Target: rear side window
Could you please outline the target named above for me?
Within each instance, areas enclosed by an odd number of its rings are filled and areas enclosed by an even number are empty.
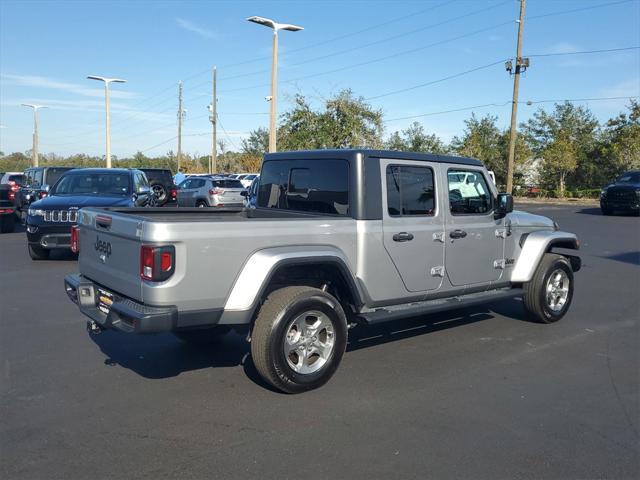
[[[335,159],[301,160],[273,160],[264,163],[258,188],[257,207],[274,208],[288,210],[335,215],[349,215],[349,163],[345,160]]]
[[[433,171],[430,167],[404,166],[397,166],[389,165],[386,170],[387,204],[389,216],[410,216],[414,215],[429,216],[433,215],[435,210],[435,195]]]
[[[233,179],[229,180],[225,179],[226,180],[221,180],[219,183],[224,187],[222,188],[237,189],[242,189],[244,188],[241,182],[237,180],[233,180]]]
[[[486,214],[492,211],[492,194],[484,177],[481,172],[473,170],[450,169],[448,172],[448,191],[450,210],[453,215],[478,214]]]

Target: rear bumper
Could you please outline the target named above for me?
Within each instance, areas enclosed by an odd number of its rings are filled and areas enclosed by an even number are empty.
[[[65,290],[70,300],[77,304],[81,312],[95,322],[104,329],[114,329],[128,333],[155,333],[172,331],[177,329],[205,327],[216,325],[219,321],[223,310],[208,310],[179,313],[175,306],[167,306],[159,307],[146,305],[109,291],[113,296],[113,301],[108,314],[98,308],[100,294],[97,290],[102,287],[79,274],[67,275],[64,280]]]

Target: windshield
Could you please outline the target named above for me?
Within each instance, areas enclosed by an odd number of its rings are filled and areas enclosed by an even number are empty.
[[[640,172],[631,172],[623,174],[617,180],[618,183],[640,183]]]
[[[55,186],[52,195],[109,195],[126,196],[131,194],[129,174],[111,173],[87,173],[83,174],[72,174],[63,176]]]

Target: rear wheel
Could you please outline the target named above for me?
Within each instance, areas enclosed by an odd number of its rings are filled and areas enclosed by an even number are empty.
[[[601,204],[601,210],[602,214],[606,216],[611,215],[612,215],[613,211],[609,208],[604,205]]]
[[[331,295],[319,289],[303,286],[293,286],[276,290],[269,295],[260,309],[254,325],[251,337],[251,350],[253,361],[258,372],[265,380],[276,388],[287,393],[299,393],[320,387],[330,379],[338,368],[347,345],[347,323],[345,314],[339,302]]]
[[[200,200],[196,203],[196,207],[200,208],[204,208],[208,206],[207,205],[205,201]]]
[[[217,326],[211,328],[177,331],[173,332],[175,336],[184,342],[197,345],[205,345],[217,342],[229,332],[230,328],[226,326]]]
[[[50,250],[48,250],[36,245],[28,245],[29,254],[32,260],[44,260],[49,259],[50,254]]]
[[[546,253],[542,258],[531,281],[524,284],[524,302],[526,310],[533,319],[542,323],[552,323],[561,319],[567,312],[573,298],[573,273],[569,261],[561,255]]]

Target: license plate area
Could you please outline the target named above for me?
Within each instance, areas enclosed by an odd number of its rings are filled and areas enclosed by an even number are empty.
[[[98,292],[98,304],[97,306],[100,311],[106,315],[108,315],[110,311],[112,305],[114,301],[114,297],[112,293],[105,290],[101,288],[97,288]]]

